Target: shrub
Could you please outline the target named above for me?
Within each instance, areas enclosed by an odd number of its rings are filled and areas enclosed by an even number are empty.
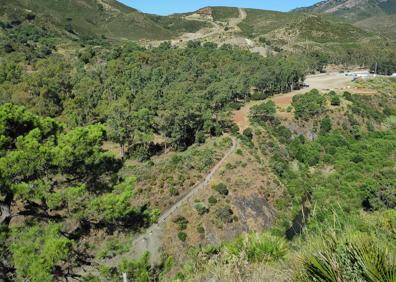
[[[251,112],[250,118],[254,121],[259,122],[272,122],[274,119],[276,111],[276,107],[273,101],[268,101],[252,107]]]
[[[229,191],[226,185],[227,184],[221,183],[218,184],[214,186],[213,185],[213,189],[217,191],[220,194],[224,196],[227,196],[229,193]]]
[[[340,97],[336,95],[333,95],[331,98],[330,102],[332,106],[340,106],[341,102]]]
[[[208,199],[208,203],[211,205],[215,205],[217,203],[217,199],[213,196],[210,196]]]
[[[348,100],[348,101],[352,101],[352,94],[349,92],[345,91],[343,94],[344,98]]]
[[[194,204],[194,207],[197,211],[199,215],[202,215],[208,212],[209,210],[205,204],[201,202],[198,202]]]
[[[295,119],[308,119],[317,115],[324,111],[325,102],[325,98],[315,89],[307,93],[302,95],[298,95],[294,96],[292,101],[292,105],[295,109]]]
[[[240,256],[241,254],[245,254],[246,258],[249,262],[266,262],[275,261],[284,257],[287,251],[287,245],[286,241],[282,238],[273,236],[266,233],[260,234],[254,233],[244,235],[239,238],[233,242],[226,245],[225,248],[229,253],[236,256]]]
[[[145,281],[149,281],[150,273],[150,269],[151,269],[149,260],[150,256],[149,252],[145,252],[143,256],[141,258],[134,260],[122,259],[120,266],[118,267],[120,274],[122,273],[126,273],[129,280],[132,281],[137,281],[141,282]],[[113,279],[110,281],[118,280],[119,275],[118,277],[113,280]]]
[[[331,131],[332,127],[332,123],[330,118],[331,117],[327,116],[321,121],[320,128],[320,132],[321,134],[325,134]]]
[[[11,53],[15,51],[15,50],[11,44],[10,43],[6,43],[4,46],[4,49],[5,53]]]
[[[234,134],[238,134],[239,132],[239,127],[235,124],[233,124],[231,128],[231,133]]]
[[[352,162],[357,163],[363,162],[364,160],[363,156],[359,154],[357,154],[353,156],[351,160]]]
[[[292,134],[292,133],[289,129],[284,126],[278,126],[274,128],[273,129],[273,134],[278,138],[281,143],[287,143],[291,140]]]
[[[252,140],[253,136],[253,132],[251,128],[247,128],[243,131],[243,135],[249,139],[250,140]]]
[[[224,206],[217,209],[215,213],[216,217],[223,223],[232,223],[233,221],[233,213],[232,209],[228,206]]]
[[[187,234],[185,232],[181,231],[178,233],[178,237],[180,241],[185,242],[187,238]]]
[[[329,238],[323,241],[321,249],[313,253],[305,255],[302,259],[302,274],[300,279],[303,281],[387,281],[396,281],[396,264],[392,261],[387,249],[380,247],[379,242],[374,242],[371,238],[359,236],[351,236],[345,239]]]
[[[179,228],[179,230],[184,230],[186,229],[189,222],[185,217],[181,216],[178,216],[172,221],[177,224]]]
[[[205,232],[205,230],[203,226],[201,225],[200,224],[197,228],[197,232],[201,234],[204,234]]]

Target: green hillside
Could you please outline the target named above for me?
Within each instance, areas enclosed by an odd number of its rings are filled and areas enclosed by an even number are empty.
[[[312,6],[303,8],[296,9],[295,11],[299,11],[332,15],[339,17],[353,24],[358,27],[368,31],[376,32],[393,38],[396,34],[396,23],[395,19],[396,9],[396,0],[337,0],[326,0],[318,3]]]
[[[110,0],[85,0],[81,1],[75,0],[65,0],[49,1],[43,0],[16,0],[2,3],[0,7],[1,14],[9,14],[16,17],[28,11],[38,16],[46,19],[62,30],[66,30],[70,33],[82,36],[103,36],[113,39],[165,39],[173,37],[180,32],[188,31],[193,32],[206,25],[203,23],[183,20],[176,16],[165,18],[143,14],[116,1]]]
[[[271,32],[274,37],[281,36],[278,31],[283,30],[288,32],[290,37],[292,37],[297,40],[308,40],[320,43],[327,42],[338,42],[355,41],[369,36],[369,34],[359,29],[330,17],[322,16],[315,16],[304,13],[285,13],[270,11],[247,9],[247,18],[239,25],[243,32],[248,35],[253,37],[267,34]]]
[[[334,15],[299,12],[286,13],[227,7],[208,7],[192,13],[163,16],[145,14],[112,0],[0,0],[0,281],[50,282],[54,281],[119,282],[126,275],[128,281],[146,282],[229,281],[396,282],[396,78],[386,77],[396,72],[396,55],[393,42],[382,35],[355,27],[376,25],[371,19],[383,19],[382,30],[393,23],[393,14],[379,15],[351,23]],[[352,81],[355,70],[376,69],[378,76]],[[392,5],[382,0],[381,5],[391,11]]]

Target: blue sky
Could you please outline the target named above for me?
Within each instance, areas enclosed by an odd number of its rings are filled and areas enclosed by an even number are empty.
[[[166,15],[174,13],[185,12],[190,12],[206,6],[229,6],[272,10],[283,11],[288,11],[297,7],[308,6],[320,1],[318,0],[227,0],[229,1],[223,0],[119,0],[120,2],[144,12],[162,15]]]

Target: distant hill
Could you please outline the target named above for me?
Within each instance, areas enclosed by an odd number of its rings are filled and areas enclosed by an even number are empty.
[[[342,18],[349,22],[353,23],[356,26],[366,30],[381,33],[390,36],[396,36],[396,0],[326,0],[309,7],[301,8],[294,10],[295,11],[316,13],[320,13],[337,16]]]
[[[308,45],[313,45],[323,51],[336,45],[353,44],[378,40],[379,36],[366,30],[380,32],[387,30],[386,26],[395,24],[392,14],[386,15],[381,11],[389,1],[379,3],[377,15],[381,14],[382,20],[371,22],[372,17],[365,18],[361,17],[359,21],[349,22],[334,16],[328,10],[332,8],[341,11],[336,4],[347,3],[352,1],[332,1],[322,2],[314,6],[287,13],[253,9],[241,9],[229,7],[206,7],[194,12],[167,16],[162,16],[146,14],[122,4],[115,0],[15,0],[0,2],[0,20],[4,23],[23,20],[30,14],[37,19],[34,23],[26,23],[28,29],[30,25],[39,25],[45,29],[50,29],[52,33],[63,34],[70,37],[87,38],[93,37],[117,40],[144,40],[148,44],[156,45],[165,40],[171,40],[174,45],[185,46],[188,41],[195,40],[215,42],[220,45],[225,44],[231,44],[263,54],[274,51],[278,52],[283,50],[292,51]],[[369,0],[354,0],[358,2]]]
[[[392,14],[396,13],[396,0],[326,0],[309,7],[296,9],[295,11],[306,11],[310,12],[332,14],[345,17],[351,20],[359,20],[367,18],[374,16]]]
[[[2,1],[0,5],[0,14],[6,14],[16,17],[20,14],[28,11],[38,16],[46,19],[60,29],[83,36],[98,35],[113,39],[165,39],[173,37],[182,32],[194,32],[204,26],[205,23],[194,21],[184,21],[179,16],[165,17],[147,15],[113,0],[14,0],[10,1]]]
[[[329,42],[340,42],[355,41],[367,37],[367,33],[350,25],[325,16],[294,12],[295,13],[285,13],[270,11],[247,9],[247,19],[240,24],[241,29],[248,35],[255,36],[270,34],[272,38],[277,38],[281,36],[278,32],[283,31],[289,33],[288,37],[297,41],[302,40],[306,41],[307,40],[320,43]]]

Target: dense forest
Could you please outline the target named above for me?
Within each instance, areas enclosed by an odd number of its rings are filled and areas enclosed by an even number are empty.
[[[232,45],[188,40],[185,47],[179,47],[166,40],[154,46],[133,41],[109,39],[102,34],[78,33],[69,18],[61,29],[48,18],[23,9],[18,11],[3,9],[0,19],[0,281],[120,281],[124,272],[131,281],[294,281],[395,281],[396,203],[395,157],[396,153],[396,82],[394,78],[380,78],[355,82],[352,87],[371,90],[365,96],[338,90],[325,92],[314,90],[294,96],[285,110],[271,100],[275,96],[303,88],[307,75],[326,72],[327,65],[334,64],[341,68],[364,67],[383,75],[396,73],[396,59],[392,41],[382,39],[376,48],[361,42],[327,45],[308,44],[292,50],[279,47],[287,44],[262,37],[261,42],[274,50],[265,57]],[[149,252],[140,258],[124,257],[111,265],[105,261],[128,253],[136,236],[157,223],[162,214],[209,172],[235,145],[237,161],[226,163],[220,177],[235,169],[254,179],[249,173],[256,170],[272,182],[260,190],[266,199],[271,199],[269,187],[279,187],[279,196],[264,202],[274,210],[274,219],[257,233],[245,228],[227,241],[205,245],[188,243],[196,237],[205,238],[205,215],[218,230],[227,230],[225,226],[242,222],[232,203],[232,194],[236,192],[228,176],[213,184],[206,198],[191,203],[191,209],[171,220],[175,240],[182,246],[178,257],[170,255],[163,249],[160,263],[152,265]],[[165,18],[150,15],[149,20],[166,27],[165,36],[169,30],[195,31],[204,23],[190,22],[187,27],[180,16]],[[233,121],[233,113],[251,102],[249,126],[243,130]],[[218,9],[214,15],[223,20],[237,12],[231,9],[225,15]],[[259,32],[245,23],[241,32]],[[252,23],[258,11],[249,11],[248,23]],[[302,23],[307,30],[313,18],[308,16]],[[239,183],[242,191],[248,193],[251,187]],[[350,33],[367,34],[348,26]]]

